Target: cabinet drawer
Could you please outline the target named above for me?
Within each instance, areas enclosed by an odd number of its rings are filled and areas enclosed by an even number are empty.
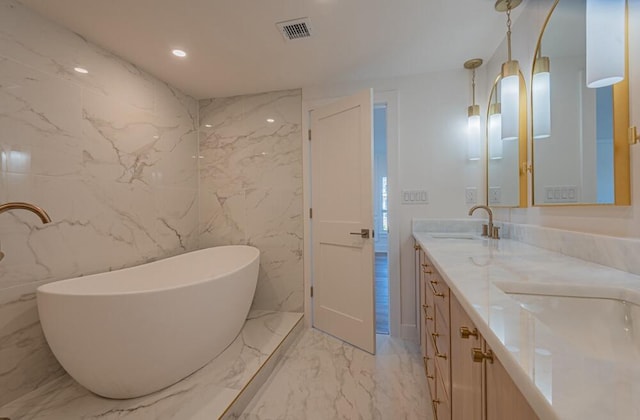
[[[444,281],[436,271],[431,276],[429,283],[431,293],[434,305],[444,315],[446,315],[446,319],[448,319],[450,300],[450,292],[449,288]]]
[[[431,281],[433,280],[433,268],[427,263],[423,263],[421,267],[421,274],[423,299],[424,303],[432,307],[433,307],[434,303],[434,298],[433,289],[431,285]]]
[[[432,400],[436,395],[436,380],[437,374],[435,366],[435,362],[432,356],[427,356],[423,357],[425,372],[427,379],[429,390]]]
[[[431,332],[435,332],[436,328],[435,323],[435,310],[434,306],[424,303],[422,306],[422,313],[421,317],[423,324],[424,330]]]
[[[451,407],[448,396],[444,389],[444,385],[441,380],[436,380],[436,398],[432,400],[435,416],[435,420],[451,420]]]
[[[450,353],[449,334],[447,330],[445,333],[439,332],[432,334],[434,346],[435,363],[437,368],[438,376],[443,383],[445,392],[449,397],[451,388],[450,385],[451,378],[450,369]]]

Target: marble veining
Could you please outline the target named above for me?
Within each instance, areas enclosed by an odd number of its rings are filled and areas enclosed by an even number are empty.
[[[543,288],[561,296],[608,296],[597,291],[614,289],[636,295],[640,292],[640,276],[509,239],[493,240],[475,240],[436,239],[424,232],[414,232],[414,236],[428,255],[481,333],[539,416],[545,419],[581,419],[586,418],[629,419],[640,418],[640,404],[637,398],[640,381],[640,367],[626,357],[619,357],[620,348],[614,340],[634,340],[623,331],[628,320],[622,313],[619,324],[609,325],[614,314],[598,316],[591,313],[581,315],[580,310],[596,311],[598,306],[573,303],[575,310],[563,312],[562,322],[555,322],[546,314],[537,314],[543,306],[527,306],[540,300],[526,301],[509,296],[505,291],[521,289],[523,291]],[[603,340],[597,347],[584,344],[594,340]],[[594,336],[594,331],[611,331],[611,334]],[[568,324],[573,334],[566,334]],[[548,304],[558,303],[558,298]]]
[[[227,244],[248,244],[261,249],[261,266],[253,308],[272,310],[302,311],[303,299],[302,245],[303,241],[302,189],[301,90],[291,90],[200,101],[199,125],[200,129],[200,196],[200,245],[204,247]]]
[[[210,363],[187,378],[165,389],[144,397],[126,400],[113,400],[99,397],[82,387],[67,375],[57,378],[34,391],[0,408],[0,416],[7,416],[13,420],[30,419],[115,419],[124,418],[145,420],[176,419],[194,420],[220,418],[242,391],[245,386],[265,363],[287,336],[300,322],[303,314],[261,311],[252,311],[240,334],[225,351]]]
[[[380,335],[377,340],[377,354],[373,356],[314,329],[305,330],[298,342],[289,349],[266,384],[237,418],[251,420],[274,419],[308,419],[432,419],[432,412],[427,393],[427,385],[419,348],[415,343]]]
[[[123,268],[193,250],[198,247],[198,102],[172,87],[55,23],[43,18],[15,0],[0,0],[0,201],[28,201],[45,208],[54,222],[44,226],[30,213],[14,211],[0,215],[0,245],[5,256],[0,265],[0,312],[3,316],[0,332],[0,406],[62,373],[44,341],[37,316],[33,295],[37,286],[45,282]],[[72,70],[77,66],[84,67],[90,72],[83,75]]]
[[[512,239],[581,259],[612,267],[621,270],[640,275],[640,239],[619,237],[563,230],[539,226],[509,223],[503,223],[506,234]]]

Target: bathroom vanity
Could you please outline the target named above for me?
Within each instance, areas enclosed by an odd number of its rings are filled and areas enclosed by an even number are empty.
[[[636,399],[640,372],[634,360],[640,355],[635,320],[640,321],[640,276],[584,261],[517,241],[485,239],[473,234],[438,234],[414,231],[416,255],[416,273],[420,310],[420,341],[434,414],[437,420],[460,419],[564,419],[599,418],[622,419],[640,418],[640,403]]]

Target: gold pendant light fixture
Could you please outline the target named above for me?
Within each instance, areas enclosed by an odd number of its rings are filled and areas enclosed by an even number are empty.
[[[549,57],[541,56],[542,44],[538,49],[538,55],[535,60],[533,68],[532,93],[532,107],[533,139],[542,139],[549,138],[551,133],[551,119],[550,62]]]
[[[487,120],[488,127],[487,131],[488,135],[489,159],[494,160],[503,159],[503,143],[501,137],[502,123],[501,106],[499,102],[497,102],[497,95],[492,95],[494,101],[489,105],[488,114],[488,122]]]
[[[506,12],[507,18],[507,37],[508,57],[506,62],[502,64],[502,68],[500,86],[500,98],[502,117],[502,140],[516,140],[519,136],[519,120],[520,82],[519,75],[520,71],[518,61],[512,59],[511,48],[511,11],[519,5],[520,5],[522,0],[498,0],[495,4],[495,10],[499,12]]]
[[[468,60],[464,64],[464,68],[472,71],[472,105],[468,107],[468,132],[467,136],[468,146],[468,160],[479,160],[481,153],[481,132],[480,107],[475,102],[475,83],[476,69],[482,65],[483,59],[478,58]]]
[[[625,76],[625,54],[626,0],[586,0],[586,80],[588,88],[597,88],[612,85],[623,80]]]

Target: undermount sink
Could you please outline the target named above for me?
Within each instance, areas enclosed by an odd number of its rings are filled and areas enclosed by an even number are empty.
[[[435,239],[459,239],[474,240],[483,239],[475,233],[461,233],[451,232],[449,233],[445,232],[442,233],[429,233],[429,237],[430,236]]]
[[[518,303],[520,307],[544,324],[558,336],[576,346],[583,352],[593,358],[622,361],[640,361],[640,294],[626,289],[590,286],[539,285],[512,283],[497,283],[496,285]]]

